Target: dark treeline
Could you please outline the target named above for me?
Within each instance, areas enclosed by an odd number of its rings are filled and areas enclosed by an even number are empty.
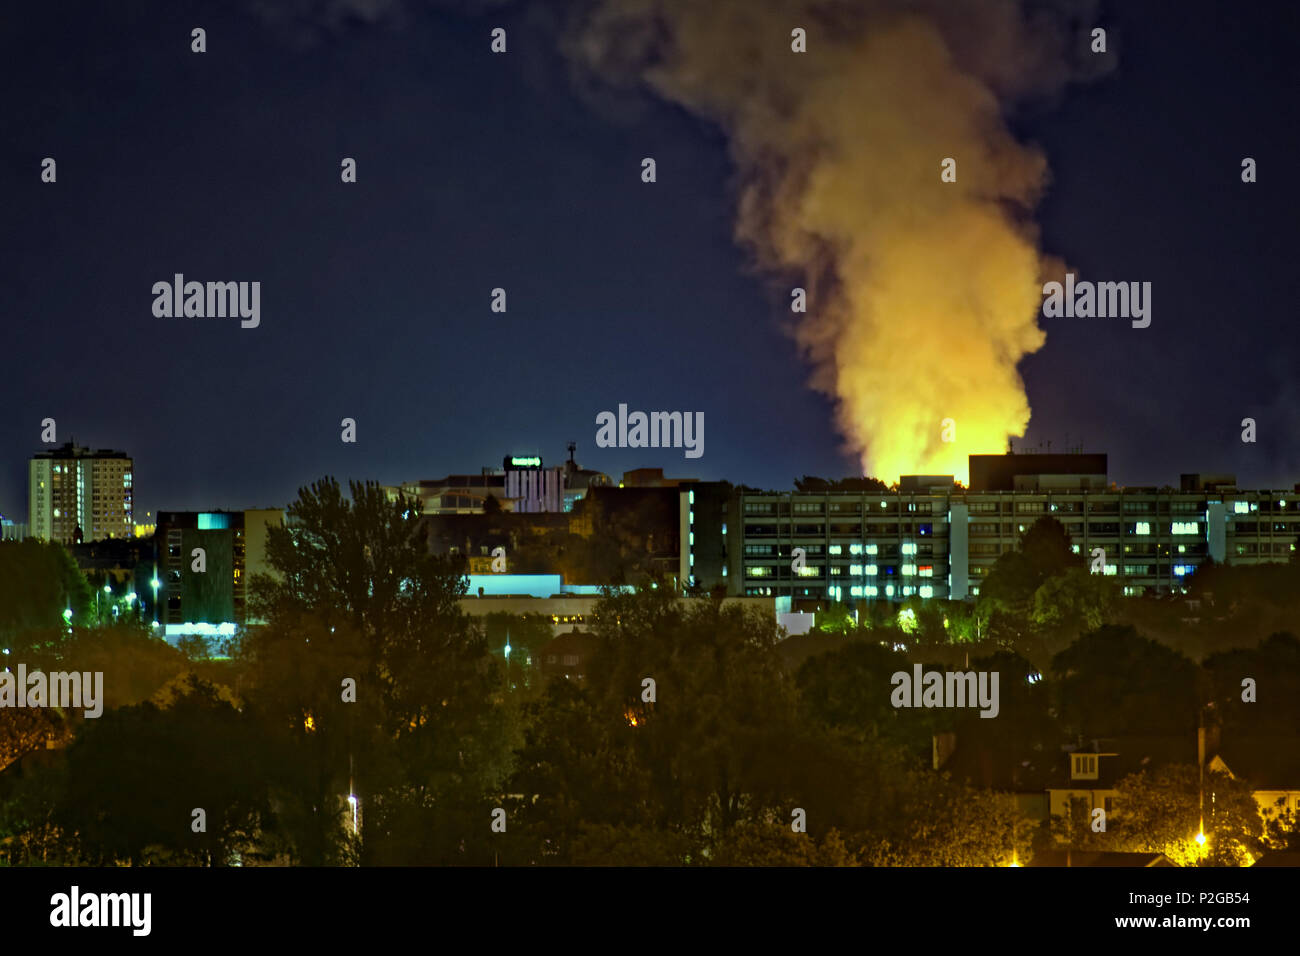
[[[389,499],[378,485],[324,480],[303,491],[266,545],[274,575],[253,580],[249,627],[219,660],[200,647],[174,649],[136,625],[92,628],[59,617],[65,593],[83,595],[50,545],[25,587],[40,606],[3,613],[6,659],[49,670],[103,670],[105,714],[90,720],[73,711],[0,709],[0,857],[9,864],[254,865],[998,865],[1029,860],[1060,837],[1090,849],[1160,850],[1183,862],[1199,859],[1187,843],[1197,826],[1197,767],[1175,764],[1125,780],[1126,813],[1100,835],[1073,814],[1049,827],[1027,817],[1015,798],[933,768],[937,736],[995,754],[1059,756],[1062,744],[1115,734],[1194,736],[1206,716],[1225,732],[1284,737],[1300,725],[1300,642],[1282,627],[1300,612],[1300,569],[1208,569],[1191,583],[1201,603],[1120,599],[1102,575],[1089,575],[1056,522],[1041,522],[992,570],[977,603],[920,602],[819,615],[819,632],[785,640],[772,617],[710,599],[679,600],[666,586],[606,596],[587,626],[596,649],[582,681],[541,679],[538,654],[550,636],[549,621],[472,619],[461,611],[463,560],[428,553],[415,502]],[[1246,779],[1218,779],[1206,863],[1230,864],[1297,839],[1290,816],[1259,817]],[[894,708],[890,676],[915,664],[999,672],[1000,714],[992,721],[971,710]],[[1268,682],[1255,705],[1240,700],[1243,675]],[[508,627],[513,654],[502,653]]]

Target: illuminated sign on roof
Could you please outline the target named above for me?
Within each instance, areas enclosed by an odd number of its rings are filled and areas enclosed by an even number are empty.
[[[542,459],[536,456],[530,457],[520,457],[516,456],[509,459],[509,467],[516,468],[542,468]]]

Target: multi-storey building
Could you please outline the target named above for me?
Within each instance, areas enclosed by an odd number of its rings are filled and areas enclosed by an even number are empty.
[[[484,467],[479,475],[460,474],[408,483],[388,489],[390,499],[395,499],[399,491],[405,496],[420,499],[422,515],[482,514],[489,497],[494,498],[502,511],[531,514],[570,512],[591,488],[611,486],[608,475],[580,467],[573,458],[575,444],[569,443],[569,460],[559,467],[544,468],[540,456],[506,456],[499,471]]]
[[[29,534],[40,539],[68,544],[112,538],[131,537],[134,531],[133,510],[133,460],[124,452],[103,449],[94,451],[69,442],[57,449],[36,454],[29,460]]]
[[[1239,491],[1229,476],[1184,475],[1180,488],[1117,488],[1105,483],[1105,456],[1080,456],[1078,471],[1062,471],[1062,456],[1041,456],[1050,473],[1033,474],[1022,461],[1022,473],[998,478],[996,488],[975,486],[981,469],[972,457],[972,489],[954,487],[951,476],[904,476],[896,490],[878,493],[733,492],[711,482],[681,490],[681,577],[705,592],[723,586],[728,595],[784,597],[794,607],[812,602],[901,601],[910,597],[960,599],[978,595],[981,583],[1001,554],[1018,548],[1020,535],[1042,516],[1056,518],[1070,534],[1073,549],[1118,579],[1127,595],[1182,590],[1184,581],[1207,556],[1220,563],[1254,564],[1289,560],[1300,534],[1300,491]]]
[[[162,636],[173,640],[186,635],[231,636],[238,625],[257,622],[246,615],[246,599],[249,576],[259,573],[276,574],[266,562],[266,543],[270,527],[284,522],[283,509],[257,509],[244,511],[191,512],[159,512],[155,538],[157,581],[155,618],[159,623]]]

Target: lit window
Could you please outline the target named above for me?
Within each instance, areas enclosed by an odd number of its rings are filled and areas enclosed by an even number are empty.
[[[1150,535],[1150,526],[1149,522],[1138,522],[1135,527],[1135,534],[1142,535]]]
[[[1173,522],[1171,526],[1171,534],[1176,535],[1194,535],[1200,533],[1199,523],[1195,522]]]
[[[913,555],[917,553],[917,547],[915,543],[903,543],[901,546],[901,553],[905,555]]]
[[[829,548],[829,554],[834,555],[840,555],[842,552],[842,545],[831,545]]]
[[[924,585],[919,588],[919,596],[927,599],[933,597],[933,587],[929,585]]]
[[[868,544],[865,548],[865,553],[869,555],[876,555],[878,552],[878,546],[875,544]]]

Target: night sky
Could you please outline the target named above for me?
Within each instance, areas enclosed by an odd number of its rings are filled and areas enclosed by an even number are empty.
[[[809,368],[782,327],[784,306],[733,240],[734,184],[725,136],[709,123],[653,96],[603,98],[582,93],[558,45],[563,6],[529,1],[492,6],[358,2],[266,4],[192,3],[8,3],[0,17],[3,378],[0,383],[0,513],[26,522],[26,461],[40,445],[40,420],[55,417],[60,441],[125,450],[136,458],[136,511],[279,506],[323,473],[395,483],[499,465],[504,454],[536,454],[557,465],[573,439],[580,464],[617,476],[631,467],[787,489],[797,475],[861,472],[836,430],[830,400],[807,387]],[[1119,60],[1115,71],[1011,118],[1017,135],[1044,148],[1053,182],[1038,211],[1043,248],[1096,278],[1153,282],[1153,324],[1143,331],[1117,321],[1043,323],[1048,342],[1021,364],[1033,415],[1024,445],[1109,452],[1112,479],[1129,484],[1177,484],[1180,471],[1235,471],[1242,487],[1290,487],[1300,479],[1300,338],[1293,330],[1300,290],[1296,258],[1296,17],[1294,5],[1159,2],[1106,3],[1100,12]],[[623,402],[631,408],[705,412],[705,456],[691,461],[676,449],[596,449],[594,416]],[[180,272],[197,281],[261,281],[261,327],[241,330],[238,319],[156,319],[151,286]],[[509,53],[489,52],[489,30],[507,28]],[[658,183],[640,182],[641,157],[657,158]],[[342,157],[357,158],[358,183],[340,183]],[[1259,443],[1242,444],[1239,422],[1257,418]],[[207,29],[208,53],[190,53],[192,27]],[[341,418],[357,419],[358,443],[340,442]],[[39,181],[44,156],[58,160],[56,185]],[[1241,183],[1240,161],[1257,159],[1259,182]],[[490,312],[490,291],[506,288],[508,312]]]

